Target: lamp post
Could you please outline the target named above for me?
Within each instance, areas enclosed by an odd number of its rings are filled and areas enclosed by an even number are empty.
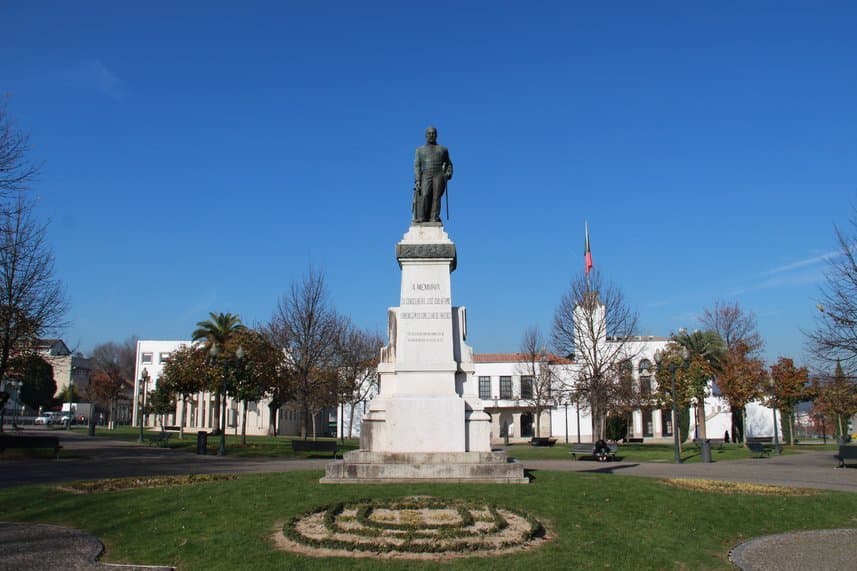
[[[680,452],[680,444],[678,422],[677,402],[675,380],[675,374],[679,365],[672,360],[668,365],[671,378],[672,429],[674,442],[674,459],[675,463],[682,463]],[[682,367],[686,367],[689,355],[687,349],[683,347],[681,348]],[[654,358],[659,368],[662,366],[663,357],[663,352],[659,350],[655,352]]]
[[[143,435],[144,431],[144,423],[143,418],[145,407],[145,403],[146,389],[149,378],[148,370],[144,367],[140,380],[140,385],[141,393],[139,396],[138,402],[140,403],[139,408],[139,431],[138,442],[141,443],[144,441]],[[90,410],[90,415],[93,413]]]
[[[15,380],[7,381],[7,384],[11,384],[15,389],[15,398],[13,411],[13,415],[12,426],[13,430],[17,430],[17,414],[19,406],[20,398],[20,391],[22,384],[22,380]]]
[[[569,399],[567,395],[563,397],[563,402],[565,410],[565,416],[564,414],[565,422],[565,443],[568,443],[568,409]]]

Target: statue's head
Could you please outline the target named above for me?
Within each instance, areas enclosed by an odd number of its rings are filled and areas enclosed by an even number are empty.
[[[429,126],[425,132],[425,139],[428,144],[437,144],[437,130],[434,126]]]

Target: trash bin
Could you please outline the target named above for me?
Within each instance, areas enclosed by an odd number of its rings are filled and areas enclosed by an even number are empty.
[[[208,433],[205,431],[197,431],[197,444],[196,453],[204,455],[207,454],[207,439]]]

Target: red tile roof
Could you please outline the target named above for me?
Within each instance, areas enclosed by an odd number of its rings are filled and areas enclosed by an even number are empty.
[[[527,361],[525,355],[521,353],[488,353],[486,354],[474,354],[473,357],[474,362],[479,363],[521,362]],[[553,354],[549,354],[548,357],[551,364],[569,364],[574,362],[566,358]]]

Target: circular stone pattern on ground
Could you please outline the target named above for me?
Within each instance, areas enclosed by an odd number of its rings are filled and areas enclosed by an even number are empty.
[[[365,500],[326,506],[294,518],[285,525],[275,538],[277,544],[283,549],[303,554],[326,557],[331,556],[366,557],[386,553],[389,557],[423,559],[497,555],[533,547],[545,541],[548,537],[544,526],[530,515],[506,508],[475,502],[425,497],[413,497],[393,500]]]
[[[857,529],[830,529],[792,532],[759,537],[741,544],[732,550],[729,556],[731,561],[742,571],[802,571],[808,569],[854,569],[854,545],[857,540]]]

